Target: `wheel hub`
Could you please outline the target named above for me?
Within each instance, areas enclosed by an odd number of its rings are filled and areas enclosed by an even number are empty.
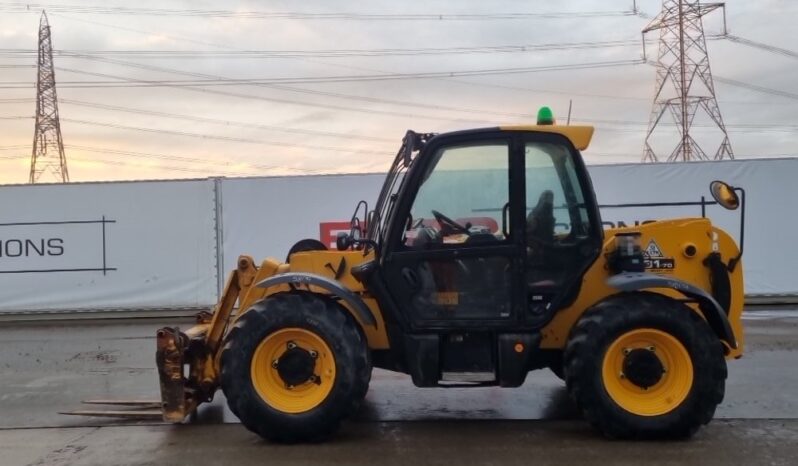
[[[665,369],[660,359],[656,354],[653,347],[647,349],[639,348],[630,350],[624,357],[623,366],[623,376],[636,386],[646,389],[655,385],[662,379]]]
[[[317,353],[314,351],[309,351],[296,345],[292,342],[289,342],[286,350],[277,360],[273,362],[273,368],[277,370],[279,376],[288,388],[303,384],[309,381],[314,382],[318,380],[314,373],[316,362]]]

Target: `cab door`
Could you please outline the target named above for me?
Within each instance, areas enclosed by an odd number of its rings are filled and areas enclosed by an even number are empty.
[[[516,227],[523,216],[521,190],[522,161],[515,140],[505,133],[498,132],[460,137],[448,137],[443,141],[432,140],[421,155],[399,197],[401,201],[392,224],[389,247],[383,264],[388,289],[413,328],[486,328],[507,327],[517,322],[524,299],[522,275],[524,264],[524,247],[522,238]]]
[[[383,263],[387,288],[412,327],[418,329],[446,328],[481,329],[538,328],[546,324],[558,310],[568,305],[578,294],[583,274],[599,255],[603,238],[599,213],[590,180],[580,154],[565,136],[533,131],[480,131],[431,140],[419,156],[399,194],[387,241]]]
[[[535,326],[544,325],[557,310],[568,305],[577,295],[585,272],[599,255],[603,240],[603,232],[593,191],[587,172],[580,155],[565,137],[557,135],[538,135],[526,134],[520,142],[523,153],[524,175],[523,184],[525,211],[523,240],[525,253],[524,292],[526,297],[524,322]]]

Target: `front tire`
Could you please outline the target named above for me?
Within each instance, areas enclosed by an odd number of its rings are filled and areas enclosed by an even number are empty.
[[[684,304],[659,294],[639,292],[619,295],[598,304],[584,314],[572,331],[565,353],[566,381],[569,393],[587,420],[610,438],[688,438],[713,418],[717,405],[723,400],[727,371],[722,345],[704,320]]]
[[[279,442],[313,441],[326,437],[336,429],[342,420],[355,411],[367,392],[371,371],[367,344],[354,319],[336,303],[323,296],[305,292],[275,294],[255,304],[235,324],[226,338],[221,358],[221,384],[230,408],[247,428],[266,439]]]

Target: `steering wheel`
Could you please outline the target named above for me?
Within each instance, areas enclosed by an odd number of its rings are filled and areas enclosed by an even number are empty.
[[[440,212],[436,210],[431,210],[431,211],[435,218],[441,226],[441,233],[445,235],[448,233],[462,233],[468,235],[470,235],[468,228],[458,223]]]

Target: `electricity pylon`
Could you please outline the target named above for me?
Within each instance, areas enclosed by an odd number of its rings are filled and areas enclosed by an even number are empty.
[[[38,182],[44,172],[51,173],[59,182],[69,182],[69,177],[60,126],[53,60],[50,29],[46,14],[43,10],[40,21],[38,48],[38,67],[35,132],[34,136],[29,180],[31,184]]]
[[[663,0],[662,10],[642,32],[645,40],[645,34],[651,31],[660,30],[658,58],[656,64],[656,89],[645,141],[643,162],[655,162],[660,161],[651,145],[650,138],[662,121],[664,114],[669,111],[680,135],[680,141],[668,156],[666,161],[710,160],[707,154],[689,133],[698,110],[705,112],[721,134],[722,139],[712,159],[734,158],[728,135],[719,110],[712,78],[702,20],[703,16],[719,8],[723,8],[725,33],[725,2],[705,3],[686,0]]]

